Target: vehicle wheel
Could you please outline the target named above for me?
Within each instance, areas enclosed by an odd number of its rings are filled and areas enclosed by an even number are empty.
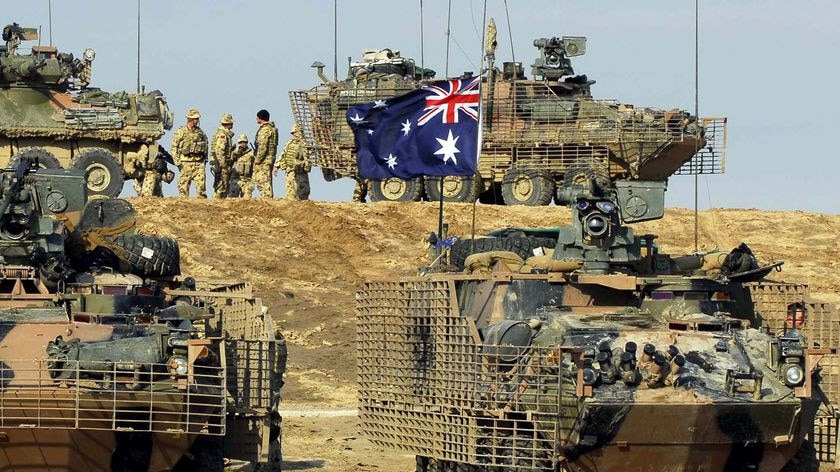
[[[479,186],[482,180],[477,176],[466,177],[458,176],[447,176],[443,178],[443,198],[445,202],[474,202],[479,192]],[[440,201],[440,191],[441,177],[433,177],[427,176],[425,179],[425,191],[428,201]]]
[[[39,168],[48,169],[59,169],[63,167],[55,156],[50,152],[42,148],[27,148],[15,155],[10,161],[8,168],[16,168],[22,157],[37,158],[39,167]]]
[[[118,196],[122,191],[125,178],[123,169],[112,153],[104,149],[94,148],[85,151],[74,158],[71,163],[72,168],[85,171],[86,184],[89,196],[98,195],[114,198]]]
[[[223,457],[224,444],[223,437],[219,436],[198,436],[189,450],[191,456],[185,456],[171,469],[174,472],[199,471],[204,472],[223,472],[224,468],[224,455]]]
[[[482,238],[473,240],[469,239],[459,239],[454,242],[450,251],[450,264],[463,270],[466,258],[471,255],[484,252],[497,251],[507,251],[516,253],[524,260],[534,255],[532,251],[536,248],[541,247],[554,247],[557,243],[556,239],[530,236],[524,236],[520,237]]]
[[[129,272],[141,276],[166,277],[180,274],[180,257],[178,244],[173,238],[157,237],[135,234],[131,235],[120,235],[114,240],[115,244],[125,250],[127,260],[121,260],[122,264],[127,264]]]
[[[370,196],[372,202],[385,201],[418,201],[422,198],[423,189],[422,178],[407,180],[396,178],[390,178],[383,180],[370,180],[369,190]]]
[[[534,169],[513,168],[508,171],[503,178],[502,187],[502,194],[503,200],[506,205],[516,205],[537,206],[548,205],[552,200],[555,186],[553,178],[547,171]]]

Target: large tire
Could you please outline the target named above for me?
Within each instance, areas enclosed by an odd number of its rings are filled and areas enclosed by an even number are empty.
[[[478,196],[481,179],[479,176],[464,177],[458,176],[448,176],[443,178],[443,198],[445,202],[474,202]],[[441,194],[440,189],[441,177],[435,177],[427,176],[425,179],[425,193],[429,201],[439,201]]]
[[[114,243],[125,251],[126,259],[120,262],[127,264],[128,272],[144,277],[166,277],[180,274],[180,257],[178,244],[174,239],[162,237],[156,237],[136,234],[119,236],[115,239]]]
[[[84,151],[71,161],[71,168],[85,171],[86,184],[89,196],[103,196],[113,198],[118,197],[123,188],[125,178],[123,168],[111,152],[100,148],[93,148]]]
[[[482,238],[473,240],[467,239],[459,239],[454,242],[450,251],[450,264],[460,269],[464,269],[464,263],[467,257],[472,254],[494,251],[503,251],[514,252],[524,260],[534,255],[532,251],[536,248],[541,247],[554,247],[557,243],[556,239],[530,236],[519,236],[515,237]]]
[[[370,197],[372,202],[387,201],[418,201],[422,198],[423,190],[422,178],[406,180],[397,178],[391,178],[383,180],[370,180],[369,189]]]
[[[555,188],[555,184],[551,174],[544,170],[535,169],[519,168],[514,167],[505,174],[502,184],[502,195],[505,205],[541,206],[548,205],[552,200]]]
[[[42,148],[27,148],[17,154],[11,159],[8,168],[16,168],[18,164],[23,157],[36,158],[38,159],[39,168],[48,169],[59,169],[63,167],[55,156],[50,152]]]

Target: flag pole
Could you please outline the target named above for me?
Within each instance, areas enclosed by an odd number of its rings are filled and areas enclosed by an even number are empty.
[[[445,237],[443,234],[443,228],[444,222],[443,218],[444,208],[444,177],[440,177],[439,190],[440,194],[439,201],[439,210],[438,229],[438,233],[439,239],[443,239]]]
[[[481,56],[479,74],[479,106],[478,123],[476,159],[476,174],[478,174],[478,162],[480,158],[482,141],[484,108],[481,104],[481,82],[482,68],[487,54],[486,49],[487,19],[487,0],[483,1],[483,15],[481,47]],[[476,226],[476,219],[477,197],[472,203],[471,241],[471,252],[474,250]]]

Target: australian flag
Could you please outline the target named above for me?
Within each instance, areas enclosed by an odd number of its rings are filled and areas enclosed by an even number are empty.
[[[382,179],[393,177],[409,179],[423,175],[438,176],[473,176],[476,171],[479,148],[478,140],[479,132],[480,76],[432,82],[404,95],[352,107],[347,112],[347,120],[354,133],[358,168],[361,178]]]

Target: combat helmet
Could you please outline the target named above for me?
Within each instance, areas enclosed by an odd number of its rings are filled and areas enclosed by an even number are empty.
[[[233,118],[231,114],[227,113],[223,114],[220,120],[220,124],[225,125],[229,124],[232,125],[234,124]]]
[[[237,142],[241,143],[242,142],[248,142],[248,139],[246,134],[240,134]]]
[[[189,119],[200,119],[201,116],[199,112],[196,108],[189,108],[186,114],[186,118]]]
[[[290,134],[294,134],[293,133],[302,131],[302,130],[301,126],[297,123],[294,123],[291,128]]]

